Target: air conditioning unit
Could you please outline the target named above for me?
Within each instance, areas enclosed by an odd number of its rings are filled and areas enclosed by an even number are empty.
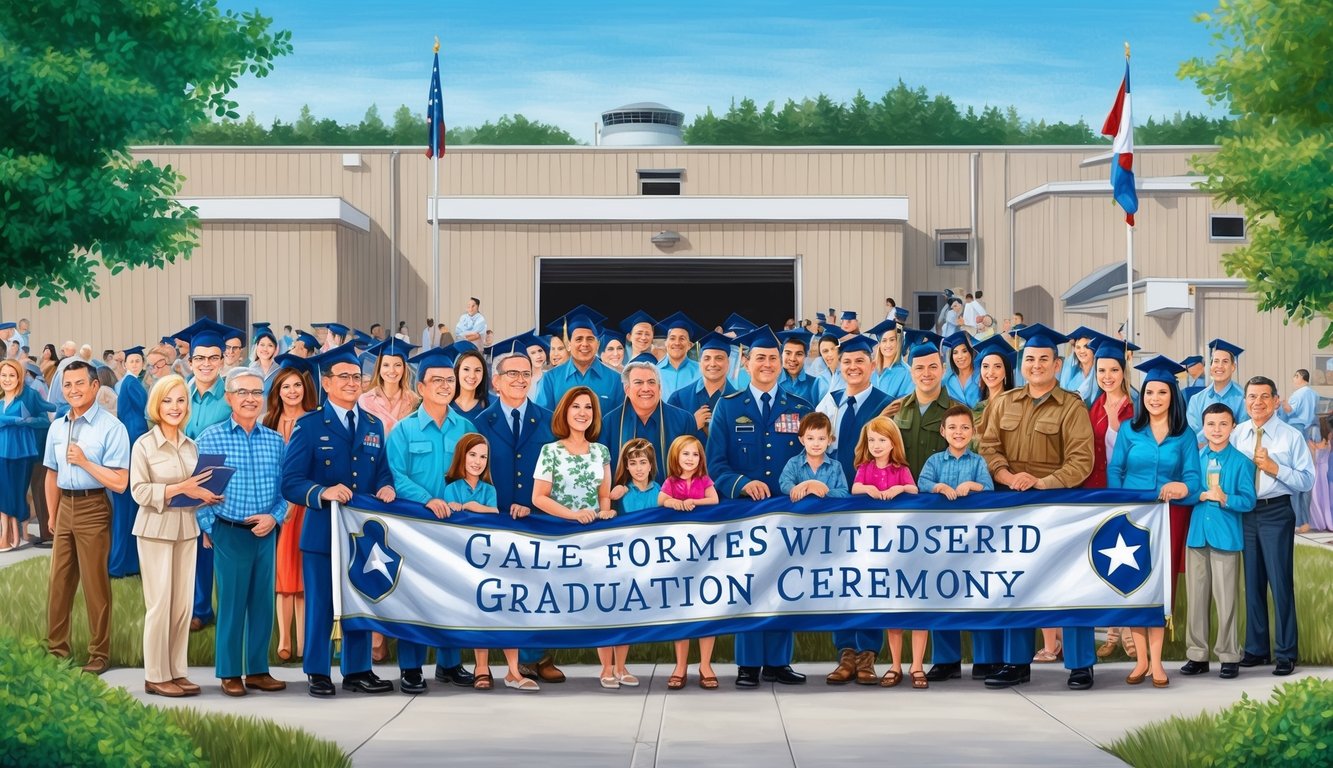
[[[1146,279],[1145,283],[1144,302],[1144,314],[1151,317],[1174,317],[1194,310],[1194,296],[1190,284],[1184,281]]]

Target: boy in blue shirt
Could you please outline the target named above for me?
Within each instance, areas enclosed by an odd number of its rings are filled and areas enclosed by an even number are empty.
[[[832,423],[826,414],[813,412],[805,415],[798,424],[798,437],[805,451],[789,459],[780,475],[779,488],[795,502],[811,495],[827,498],[845,498],[849,496],[847,480],[840,464],[829,459],[826,453],[832,438]]]
[[[1235,415],[1225,403],[1209,404],[1202,412],[1202,434],[1207,442],[1200,452],[1201,469],[1206,479],[1206,487],[1193,511],[1187,536],[1185,567],[1187,603],[1187,663],[1180,669],[1183,675],[1198,675],[1209,671],[1208,635],[1210,614],[1209,594],[1216,607],[1219,626],[1213,650],[1221,663],[1220,678],[1237,678],[1241,657],[1236,624],[1238,583],[1243,546],[1242,514],[1253,510],[1256,503],[1255,464],[1228,441],[1235,425]]]

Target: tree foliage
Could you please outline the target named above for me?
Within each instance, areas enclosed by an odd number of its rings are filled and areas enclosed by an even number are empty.
[[[226,119],[197,125],[184,143],[209,145],[364,146],[424,145],[427,135],[425,116],[414,112],[404,105],[395,110],[391,124],[381,118],[377,105],[372,105],[359,123],[340,123],[328,118],[316,119],[308,106],[303,106],[297,121],[288,124],[277,118],[268,126],[260,124],[252,114],[243,120]],[[478,127],[448,127],[446,142],[450,145],[484,144],[489,145],[570,145],[578,143],[576,139],[558,126],[531,120],[520,114],[502,116],[493,123],[489,121]]]
[[[1309,3],[1274,0],[1225,0],[1215,15],[1198,17],[1213,30],[1214,59],[1193,58],[1181,65],[1180,76],[1193,79],[1212,102],[1226,106],[1233,118],[1216,154],[1194,158],[1194,167],[1208,177],[1205,186],[1218,200],[1238,203],[1245,207],[1249,243],[1228,253],[1223,263],[1230,274],[1244,276],[1259,298],[1260,310],[1281,310],[1301,324],[1319,315],[1329,319],[1333,301],[1333,4],[1326,0]],[[1326,347],[1333,338],[1332,324],[1319,342]]]
[[[178,141],[210,116],[236,117],[236,104],[227,98],[241,74],[268,75],[275,58],[291,51],[289,32],[270,30],[270,20],[256,13],[221,12],[213,0],[29,0],[5,3],[0,18],[0,97],[7,109],[0,126],[0,284],[37,296],[42,304],[64,300],[67,292],[96,297],[95,265],[102,263],[114,274],[127,267],[158,266],[188,256],[196,240],[193,214],[171,201],[182,180],[173,169],[131,159],[128,149],[132,141]]]

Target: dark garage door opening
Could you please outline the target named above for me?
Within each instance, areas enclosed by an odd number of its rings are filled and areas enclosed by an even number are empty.
[[[768,324],[778,331],[795,313],[795,259],[680,258],[539,258],[539,318],[542,326],[583,303],[605,314],[613,324],[641,309],[659,320],[679,310],[710,330],[734,311],[756,323]]]

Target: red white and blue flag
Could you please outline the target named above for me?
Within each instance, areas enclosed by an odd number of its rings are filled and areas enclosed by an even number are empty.
[[[1129,63],[1127,59],[1124,77],[1113,106],[1103,125],[1101,134],[1113,137],[1113,156],[1110,178],[1114,199],[1125,212],[1127,225],[1134,226],[1134,214],[1139,210],[1133,170],[1133,156],[1134,148]]]
[[[446,130],[443,113],[438,50],[434,55],[433,71],[426,117],[428,132],[428,146],[425,153],[428,159],[445,154]]]

